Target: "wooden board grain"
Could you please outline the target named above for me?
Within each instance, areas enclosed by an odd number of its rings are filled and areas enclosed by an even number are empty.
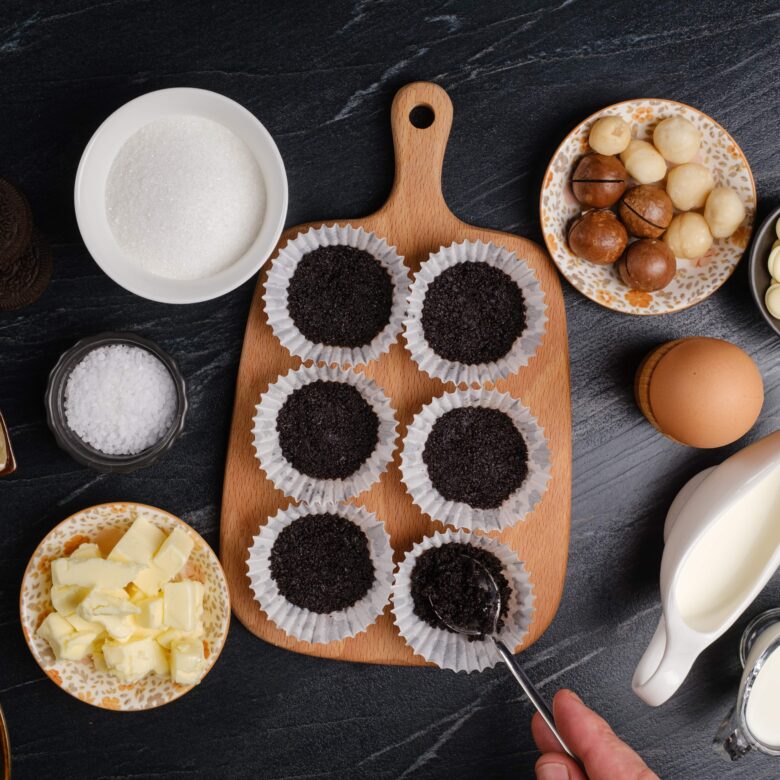
[[[339,223],[371,230],[396,247],[413,273],[429,254],[445,245],[466,240],[492,242],[514,252],[535,270],[545,294],[549,320],[543,343],[526,368],[496,385],[529,405],[548,437],[552,458],[552,481],[542,501],[526,520],[496,535],[527,562],[536,596],[536,612],[523,648],[535,642],[552,621],[561,598],[568,554],[571,488],[571,423],[568,352],[564,305],[557,272],[544,250],[532,241],[514,235],[471,226],[458,219],[445,204],[441,188],[442,165],[453,116],[452,103],[443,88],[421,81],[401,88],[393,101],[391,119],[396,159],[394,185],[385,206],[371,216],[359,219],[319,221],[291,228],[282,235],[277,249],[308,227]],[[246,571],[247,552],[253,537],[268,518],[290,502],[261,472],[252,447],[252,419],[261,394],[280,375],[301,365],[278,343],[266,321],[261,298],[268,264],[261,273],[251,306],[240,364],[224,482],[219,552],[229,585],[235,614],[250,631],[270,643],[306,654],[351,661],[425,666],[425,661],[412,653],[395,630],[389,605],[378,622],[357,637],[325,645],[313,645],[292,639],[270,623],[253,598]],[[443,527],[420,513],[404,489],[399,472],[400,448],[389,470],[373,488],[355,500],[380,516],[390,534],[398,561],[417,540]],[[399,416],[401,439],[414,414],[433,397],[453,388],[420,373],[400,341],[379,361],[361,369],[384,388]],[[424,130],[413,126],[409,113],[418,105],[432,109],[435,121]]]

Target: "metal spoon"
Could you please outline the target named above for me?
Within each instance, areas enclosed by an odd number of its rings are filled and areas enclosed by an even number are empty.
[[[476,628],[462,625],[455,625],[445,618],[434,602],[433,598],[429,595],[428,599],[432,609],[441,622],[455,633],[478,637],[489,636],[493,641],[499,654],[528,698],[541,716],[548,727],[557,739],[565,753],[575,761],[585,774],[585,768],[581,761],[568,747],[556,727],[552,713],[531,681],[519,665],[511,652],[497,636],[502,604],[499,590],[494,578],[481,561],[464,554],[462,557],[468,559],[474,567],[476,581],[479,587],[487,592],[491,630],[486,632]]]

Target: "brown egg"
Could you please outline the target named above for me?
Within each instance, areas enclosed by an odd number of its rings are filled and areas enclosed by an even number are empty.
[[[589,153],[580,160],[572,176],[572,191],[577,200],[585,206],[595,208],[607,208],[612,206],[618,201],[625,191],[628,177],[625,168],[617,157],[604,155],[596,153]]]
[[[614,212],[605,209],[588,211],[579,216],[569,229],[568,238],[569,247],[576,255],[595,264],[606,265],[614,263],[624,251],[628,240],[628,235],[625,228],[617,218]]]
[[[679,443],[702,448],[720,447],[734,442],[750,430],[760,413],[764,398],[762,377],[754,361],[740,348],[724,340],[702,337],[694,337],[668,342],[658,347],[646,357],[638,371],[635,386],[638,404],[649,421],[662,433]]]
[[[625,254],[618,262],[616,267],[623,282],[632,289],[647,292],[657,291],[667,286],[675,276],[677,267],[676,258],[664,242],[656,239],[642,239],[630,244]]]
[[[619,208],[620,218],[631,234],[640,238],[659,238],[669,225],[673,216],[673,206],[671,200],[665,191],[658,187],[647,185],[641,185],[630,190],[625,194]]]

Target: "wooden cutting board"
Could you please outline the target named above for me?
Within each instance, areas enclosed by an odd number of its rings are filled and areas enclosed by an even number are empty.
[[[552,621],[561,598],[568,554],[571,486],[571,425],[568,352],[564,305],[558,275],[543,248],[522,237],[467,225],[450,212],[441,190],[442,166],[454,111],[447,93],[436,84],[420,82],[404,86],[394,97],[391,116],[395,153],[395,180],[389,197],[382,209],[365,218],[316,222],[294,227],[283,234],[273,256],[291,238],[315,225],[342,223],[372,231],[396,247],[413,273],[430,253],[454,242],[481,240],[505,247],[533,267],[545,292],[549,320],[543,344],[525,369],[496,385],[529,405],[548,437],[552,458],[552,479],[543,500],[526,520],[497,535],[527,563],[536,596],[534,620],[523,648],[538,639]],[[220,556],[229,583],[234,613],[252,633],[273,644],[306,654],[352,661],[425,666],[423,658],[414,655],[395,630],[389,606],[379,621],[357,637],[325,645],[312,645],[289,638],[266,618],[250,591],[245,560],[253,537],[268,518],[290,502],[260,471],[252,445],[252,419],[261,394],[280,375],[301,365],[278,343],[265,319],[262,297],[268,263],[260,275],[248,319],[240,365],[226,466],[222,506]],[[444,528],[419,513],[399,480],[399,450],[389,470],[375,486],[356,501],[376,513],[388,529],[398,561],[423,536]],[[377,362],[364,369],[388,394],[400,420],[400,437],[416,412],[433,397],[455,388],[431,379],[418,370],[400,342]],[[433,123],[423,130],[412,124],[409,112],[421,106],[433,112]]]

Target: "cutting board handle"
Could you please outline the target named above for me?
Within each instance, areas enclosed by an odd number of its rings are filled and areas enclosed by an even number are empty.
[[[424,209],[432,213],[442,208],[444,213],[450,213],[442,194],[441,182],[443,161],[452,123],[453,113],[452,102],[444,89],[431,82],[414,82],[403,87],[396,94],[392,103],[391,122],[395,153],[395,177],[393,187],[385,209]],[[415,121],[418,125],[430,122],[426,127],[415,126]]]

